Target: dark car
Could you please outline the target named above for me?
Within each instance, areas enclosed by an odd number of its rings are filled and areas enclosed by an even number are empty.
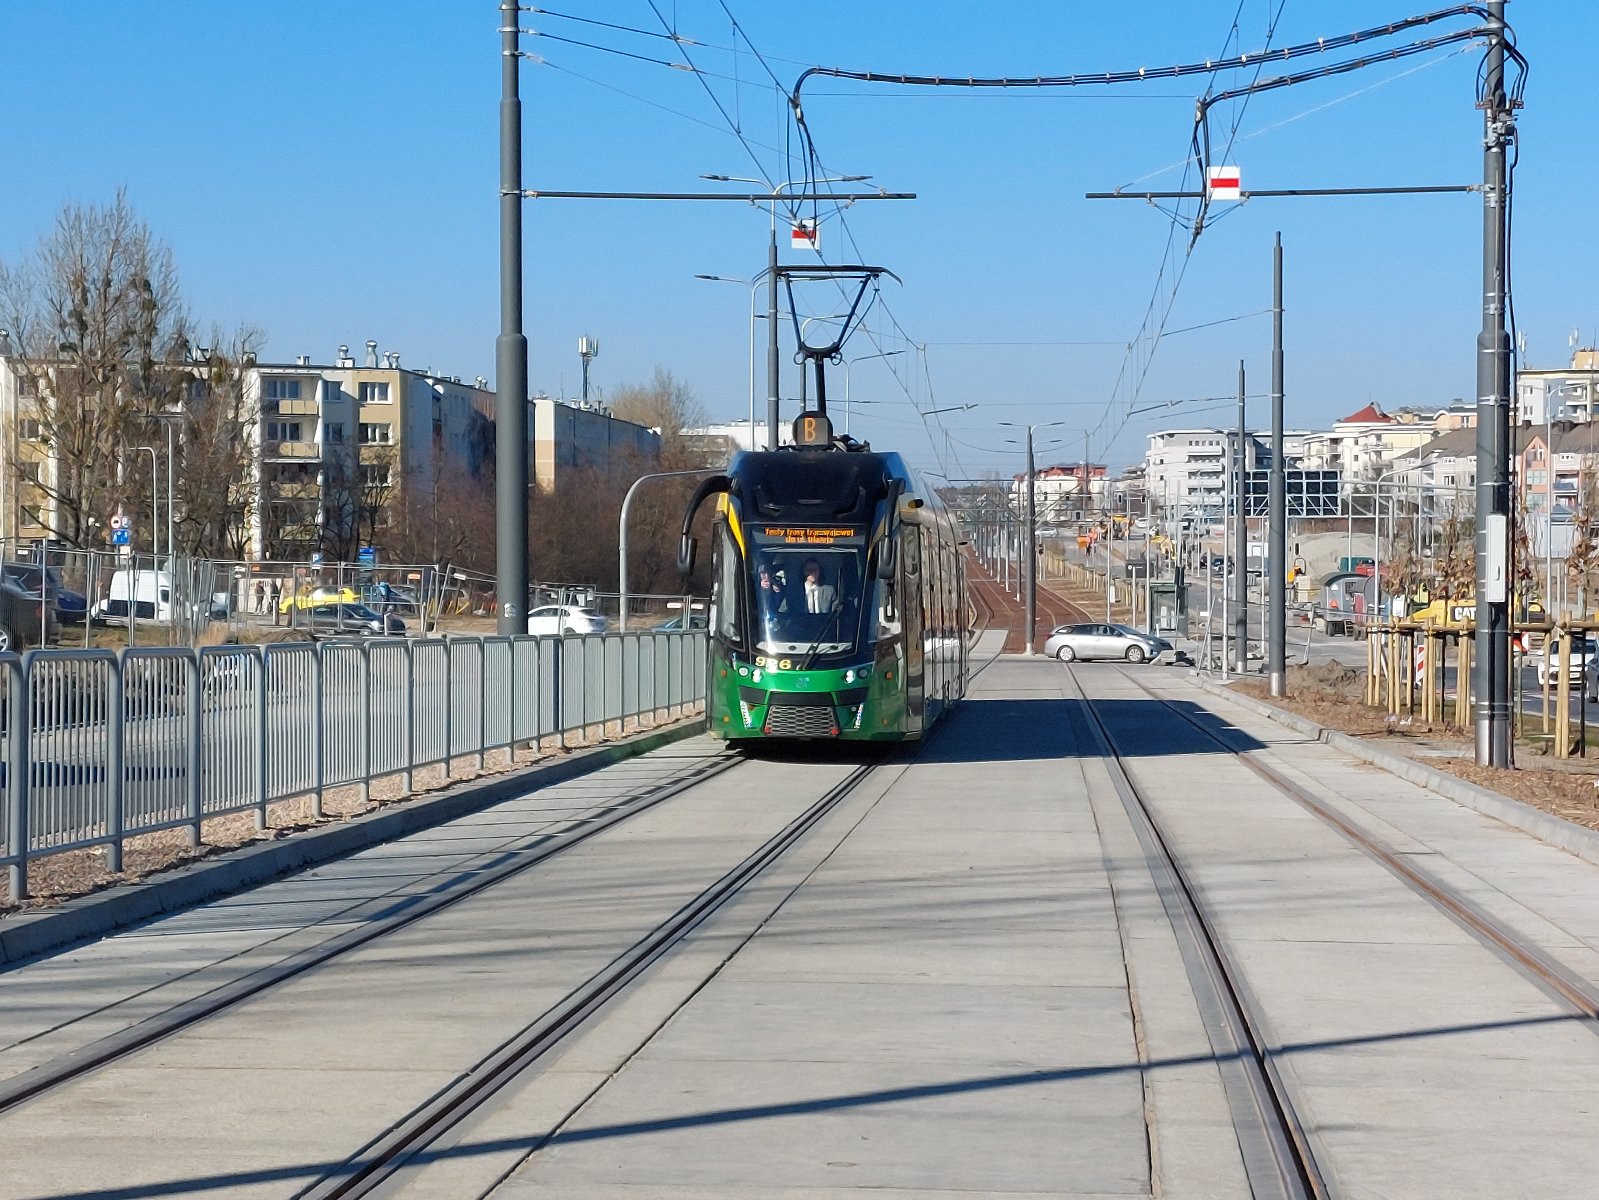
[[[46,596],[41,590],[27,588],[10,570],[0,571],[0,652],[18,652],[26,646],[44,644],[54,623],[54,616]]]
[[[708,628],[708,618],[707,614],[695,612],[690,614],[686,627],[683,615],[679,615],[655,627],[656,632],[671,632],[682,631],[686,628],[690,630],[702,630]]]
[[[59,567],[47,566],[42,569],[46,585],[44,589],[49,599],[56,621],[65,624],[80,624],[86,619],[88,604],[85,595],[65,586]],[[4,574],[17,582],[26,592],[40,592],[41,568],[39,564],[27,562],[5,562],[3,566]]]
[[[319,634],[361,636],[404,635],[406,628],[404,621],[394,614],[382,615],[365,605],[357,603],[335,603],[314,606],[301,612],[296,622],[298,626]]]

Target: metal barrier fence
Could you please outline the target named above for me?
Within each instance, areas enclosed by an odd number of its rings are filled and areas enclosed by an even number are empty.
[[[178,827],[198,846],[203,818],[253,810],[258,828],[266,828],[269,803],[304,796],[319,817],[325,790],[354,784],[367,800],[372,779],[397,776],[409,792],[414,769],[474,755],[480,769],[487,751],[580,734],[620,735],[688,715],[705,701],[707,644],[703,631],[553,637],[332,640],[259,646],[50,650],[0,655],[0,854],[13,900],[26,898],[29,862],[68,850],[104,846],[107,869],[120,872],[125,838]]]

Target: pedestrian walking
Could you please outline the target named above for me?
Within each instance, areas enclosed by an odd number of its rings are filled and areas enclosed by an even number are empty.
[[[254,590],[254,611],[257,615],[266,613],[267,592],[265,583],[257,581]]]

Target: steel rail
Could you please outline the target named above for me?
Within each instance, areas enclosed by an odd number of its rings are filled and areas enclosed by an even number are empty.
[[[1082,703],[1079,711],[1102,750],[1106,769],[1139,840],[1179,944],[1201,1014],[1225,1078],[1228,1063],[1243,1073],[1249,1108],[1265,1145],[1257,1144],[1238,1123],[1249,1115],[1229,1088],[1239,1144],[1254,1197],[1278,1196],[1290,1200],[1324,1200],[1332,1193],[1317,1164],[1308,1131],[1300,1118],[1266,1037],[1264,1020],[1198,897],[1198,892],[1171,848],[1157,819],[1126,767],[1117,744],[1073,671],[1066,671]]]
[[[1406,857],[1320,800],[1270,766],[1256,760],[1253,752],[1231,744],[1220,734],[1135,679],[1129,681],[1239,759],[1248,768],[1340,834],[1556,999],[1588,1022],[1591,1030],[1599,1035],[1599,988],[1538,948],[1532,946],[1455,889],[1410,862]]]
[[[877,769],[876,761],[860,765],[769,840],[616,959],[605,970],[574,991],[550,1011],[462,1073],[457,1081],[398,1123],[339,1168],[296,1194],[302,1200],[345,1200],[372,1195],[417,1156],[442,1139],[545,1055],[774,863]]]
[[[172,1008],[0,1082],[0,1114],[150,1046],[225,1010],[237,1007],[306,972],[497,885],[741,764],[745,760],[729,755],[626,799],[622,805],[600,817],[582,817],[561,832],[535,834],[495,854],[518,856],[512,860],[417,899],[411,907],[333,937],[178,1004]]]

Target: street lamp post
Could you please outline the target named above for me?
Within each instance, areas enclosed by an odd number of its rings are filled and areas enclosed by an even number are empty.
[[[844,434],[849,434],[852,408],[851,407],[851,366],[856,362],[890,357],[903,354],[905,350],[891,350],[865,355],[861,355],[851,359],[844,359],[841,364],[844,369],[844,397],[845,411]]]
[[[180,410],[163,410],[152,415],[166,427],[167,453],[167,489],[166,504],[167,508],[166,555],[170,565],[175,557],[174,485],[175,467],[175,450],[174,427],[185,420],[185,414]]]
[[[1368,615],[1368,619],[1381,613],[1383,591],[1381,577],[1380,539],[1381,523],[1381,501],[1384,480],[1430,465],[1425,459],[1379,474],[1374,484],[1373,517],[1373,570],[1376,581],[1375,594],[1377,613]],[[1393,537],[1393,528],[1397,521],[1390,521],[1390,542]]]
[[[621,508],[619,518],[619,632],[626,632],[628,616],[628,554],[627,520],[633,499],[641,486],[647,481],[665,478],[695,476],[702,477],[718,473],[716,468],[699,469],[646,474],[637,478],[626,493]],[[688,614],[685,612],[684,629],[689,627]]]
[[[711,274],[696,274],[695,278],[708,281],[718,281],[738,284],[749,288],[749,325],[748,412],[750,447],[752,451],[757,448],[755,406],[755,324],[757,317],[755,310],[756,290],[761,280],[766,277],[767,271],[763,270],[750,280]]]

